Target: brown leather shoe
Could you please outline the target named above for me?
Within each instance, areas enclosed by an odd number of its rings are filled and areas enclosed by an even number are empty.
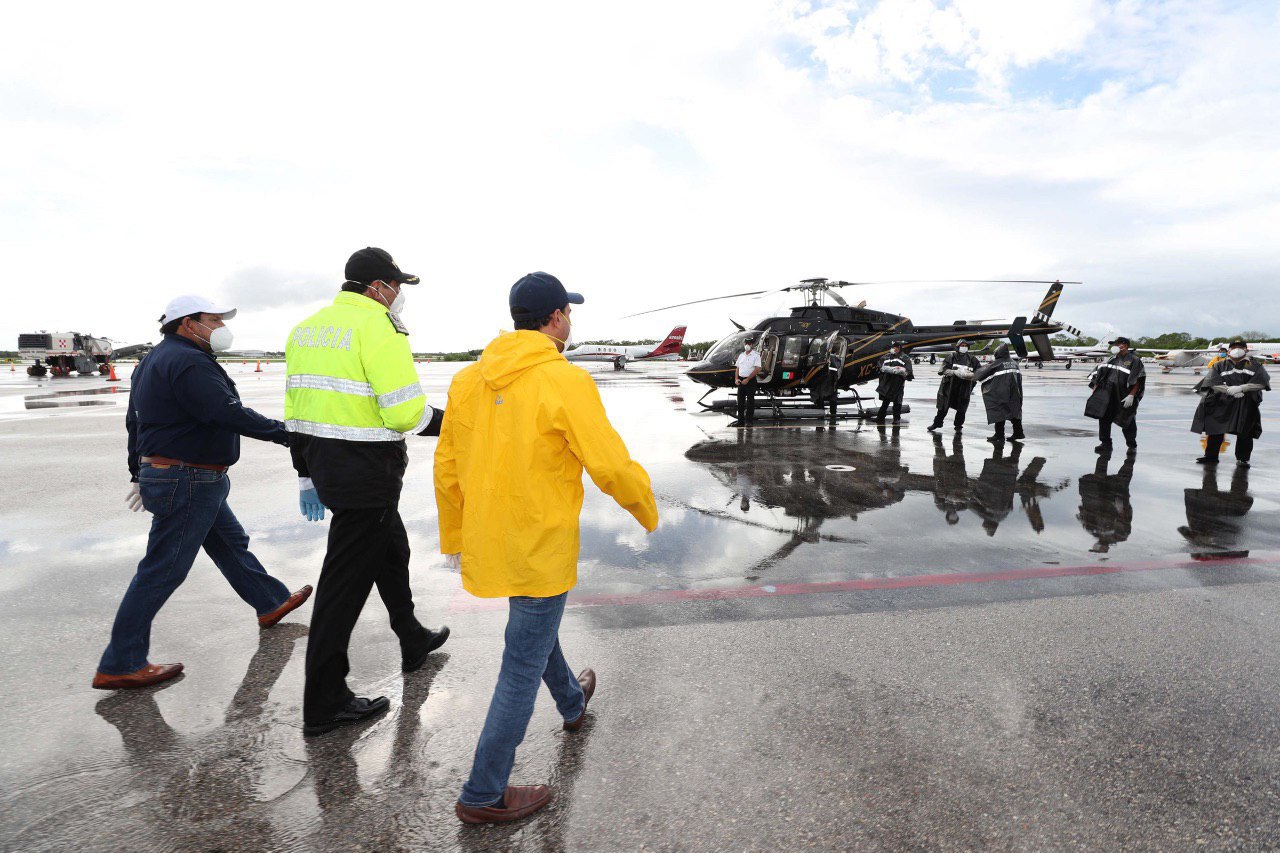
[[[279,622],[282,618],[305,602],[311,595],[314,588],[310,585],[306,585],[289,596],[284,603],[271,612],[257,617],[260,628],[270,628]]]
[[[596,675],[592,669],[588,668],[583,670],[578,677],[578,681],[584,693],[585,698],[583,711],[575,720],[564,722],[563,729],[567,731],[576,731],[580,729],[585,721],[586,710],[596,688]]]
[[[181,674],[184,668],[182,662],[172,664],[149,664],[131,674],[113,675],[97,672],[92,683],[93,688],[106,690],[139,688],[155,685],[171,679]]]
[[[530,815],[548,804],[552,797],[550,788],[544,784],[534,786],[508,786],[503,797],[504,808],[466,806],[460,802],[456,803],[456,814],[462,822],[470,824],[482,824],[515,821]]]

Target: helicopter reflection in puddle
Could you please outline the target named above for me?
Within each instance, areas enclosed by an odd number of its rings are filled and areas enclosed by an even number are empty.
[[[685,451],[686,458],[705,466],[730,494],[725,509],[736,504],[740,515],[690,505],[689,509],[747,525],[772,529],[789,536],[788,541],[750,567],[746,575],[750,580],[806,543],[829,542],[866,545],[864,540],[824,533],[820,530],[826,520],[858,519],[862,514],[899,504],[912,492],[932,495],[934,504],[949,524],[957,524],[965,510],[977,515],[987,536],[992,536],[1014,508],[1016,497],[1036,534],[1045,529],[1038,503],[1067,486],[1068,480],[1050,484],[1040,480],[1046,460],[1037,456],[1021,468],[1021,445],[993,448],[977,477],[968,476],[963,446],[958,438],[948,447],[935,435],[932,473],[913,473],[902,459],[898,429],[882,427],[871,430],[816,429],[805,443],[795,441],[799,429],[741,430],[735,438],[702,440]],[[796,523],[789,530],[750,515],[753,506],[780,510]],[[833,459],[842,462],[832,470],[825,463]]]

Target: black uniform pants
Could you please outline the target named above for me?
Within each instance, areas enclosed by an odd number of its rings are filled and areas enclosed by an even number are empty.
[[[884,421],[889,406],[892,405],[894,422],[900,421],[902,408],[902,398],[900,397],[890,400],[883,400],[879,408],[876,418],[879,421]]]
[[[1250,460],[1255,439],[1251,436],[1237,435],[1235,445],[1235,456],[1237,460],[1246,462]],[[1220,452],[1225,436],[1221,435],[1208,435],[1206,445],[1206,455],[1216,459]]]
[[[1020,419],[1010,419],[1009,422],[1013,427],[1012,436],[1017,437],[1024,437],[1022,422]],[[995,436],[999,438],[1003,438],[1005,434],[1005,421],[999,421],[994,424],[995,432]]]
[[[347,652],[351,634],[372,588],[376,585],[389,614],[391,626],[404,647],[420,638],[425,630],[415,617],[408,570],[410,550],[406,531],[396,506],[375,508],[333,509],[326,553],[315,596],[306,656],[303,720],[308,725],[320,723],[337,713],[354,695],[345,684],[349,668]]]
[[[949,408],[955,408],[955,415],[953,419],[953,426],[958,429],[962,427],[965,421],[968,405],[968,401],[952,405],[944,403],[938,406],[937,413],[932,426],[937,428],[942,426],[947,412]]]
[[[1122,433],[1129,447],[1137,447],[1136,437],[1137,431],[1136,417],[1127,423],[1121,425]],[[1099,420],[1099,438],[1101,443],[1111,445],[1111,430],[1114,419],[1110,417],[1104,417]]]
[[[749,382],[737,386],[737,416],[738,420],[752,420],[754,415],[754,399],[755,389],[754,385]]]

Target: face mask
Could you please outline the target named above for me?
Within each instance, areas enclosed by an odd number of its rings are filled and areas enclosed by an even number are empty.
[[[1111,354],[1115,355],[1119,354],[1120,350],[1119,346],[1112,345],[1110,349]]]
[[[224,326],[214,329],[199,323],[202,327],[210,331],[210,335],[207,341],[210,347],[213,352],[222,352],[230,349],[233,342],[233,333],[228,327]]]
[[[964,354],[968,352],[968,347],[962,346],[958,348],[958,352],[962,354]]]
[[[405,304],[405,296],[403,290],[397,293],[392,301],[388,304],[382,293],[380,287],[374,291],[380,301],[387,305],[389,312],[398,314],[402,311]]]
[[[1246,355],[1246,350],[1241,348],[1234,348],[1229,351],[1230,358],[1237,360],[1241,359]]]

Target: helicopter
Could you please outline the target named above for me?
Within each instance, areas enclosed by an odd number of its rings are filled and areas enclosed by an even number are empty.
[[[877,361],[899,340],[906,355],[915,349],[927,352],[949,347],[959,340],[974,341],[1008,339],[1020,358],[1028,358],[1027,337],[1043,359],[1054,358],[1049,336],[1064,331],[1079,336],[1079,330],[1051,318],[1064,286],[1081,282],[1026,280],[945,280],[949,283],[1047,284],[1049,288],[1030,321],[1024,315],[998,324],[959,320],[947,325],[917,326],[907,317],[867,308],[865,300],[852,306],[837,292],[840,288],[878,284],[945,283],[941,281],[854,282],[813,277],[773,291],[762,290],[709,298],[640,312],[630,317],[716,300],[794,292],[805,294],[805,304],[791,309],[790,317],[767,317],[750,330],[735,322],[738,331],[721,339],[685,375],[710,388],[698,403],[711,410],[725,409],[730,401],[702,402],[717,388],[733,388],[736,359],[746,342],[751,341],[761,356],[762,365],[755,389],[765,395],[777,418],[788,408],[799,418],[807,405],[830,409],[834,416],[837,407],[855,402],[861,410],[861,396],[841,397],[839,392],[878,378]]]

